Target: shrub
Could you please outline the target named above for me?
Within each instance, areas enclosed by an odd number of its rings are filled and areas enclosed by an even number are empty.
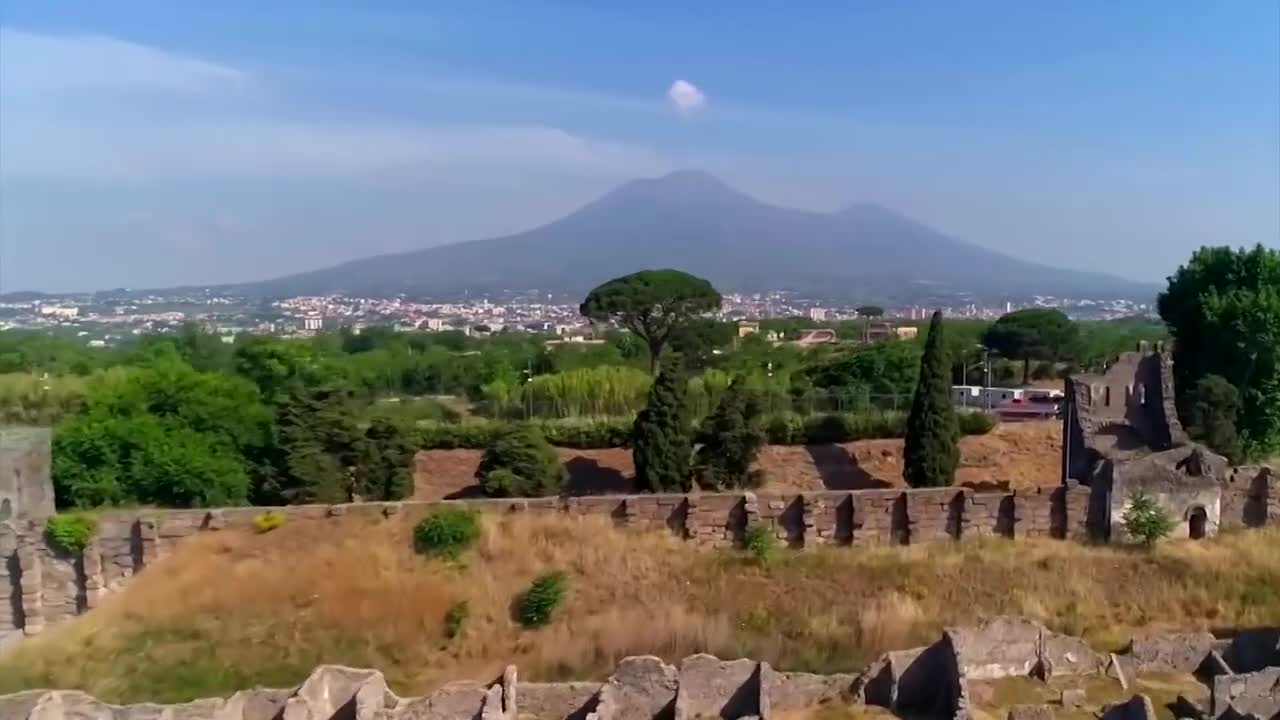
[[[75,513],[52,516],[48,519],[46,527],[46,538],[55,547],[69,553],[78,553],[82,552],[94,536],[97,528],[96,521],[91,516]]]
[[[996,425],[995,418],[984,412],[965,412],[956,414],[961,435],[985,435],[992,431]]]
[[[804,418],[793,412],[775,414],[766,421],[765,429],[769,444],[784,445],[790,445],[803,443],[805,439],[805,425]]]
[[[1169,535],[1173,528],[1173,523],[1167,514],[1158,504],[1155,499],[1140,491],[1131,496],[1129,504],[1122,517],[1123,524],[1128,535],[1148,546]]]
[[[714,413],[704,422],[700,440],[702,444],[695,456],[695,476],[700,486],[709,490],[720,490],[754,487],[760,483],[759,473],[753,473],[751,467],[766,439],[760,420],[761,409],[758,397],[740,381],[735,381],[722,395]]]
[[[480,528],[477,512],[458,507],[445,507],[434,512],[420,522],[415,528],[413,537],[415,550],[421,554],[453,560],[457,558],[480,537]]]
[[[255,516],[253,522],[255,530],[259,533],[266,533],[276,529],[284,525],[286,521],[286,517],[283,513],[276,511],[268,511]]]
[[[556,608],[562,603],[567,587],[567,576],[561,571],[552,571],[543,574],[534,580],[529,589],[520,599],[518,609],[518,620],[523,626],[532,628],[544,626],[549,623]]]
[[[486,495],[493,497],[545,497],[559,494],[568,475],[555,452],[538,429],[529,425],[518,425],[505,432],[484,454],[475,476]]]
[[[744,538],[744,548],[759,565],[767,565],[773,558],[777,549],[777,538],[770,527],[763,525],[753,525],[747,529]]]
[[[459,636],[470,614],[468,601],[464,600],[460,600],[452,604],[447,610],[444,617],[444,634],[447,639],[453,639]]]
[[[1200,379],[1191,394],[1189,433],[1195,439],[1204,443],[1233,462],[1242,460],[1243,450],[1236,426],[1236,420],[1240,406],[1240,392],[1222,376],[1210,374]]]

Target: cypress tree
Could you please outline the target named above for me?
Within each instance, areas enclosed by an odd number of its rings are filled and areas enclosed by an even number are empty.
[[[752,472],[751,466],[767,438],[762,426],[762,409],[757,393],[747,387],[741,379],[737,379],[727,389],[713,413],[706,419],[700,439],[701,445],[695,456],[695,474],[699,485],[706,490],[721,490],[756,487],[760,480],[758,474]]]
[[[639,484],[654,492],[683,492],[690,489],[692,435],[685,402],[687,382],[679,356],[673,353],[663,357],[658,375],[651,386],[646,407],[639,413],[634,424],[632,441],[635,470]]]
[[[941,310],[933,314],[921,362],[920,373],[907,423],[904,453],[904,478],[910,487],[940,487],[952,484],[959,457],[957,442],[959,436],[958,423],[951,400],[950,363],[943,337],[943,323]]]

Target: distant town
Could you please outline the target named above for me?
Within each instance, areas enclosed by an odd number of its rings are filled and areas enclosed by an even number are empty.
[[[11,298],[0,303],[0,329],[41,329],[82,338],[89,347],[110,347],[133,336],[172,331],[192,322],[231,341],[239,334],[307,337],[326,330],[380,326],[406,331],[460,331],[471,335],[506,331],[555,334],[569,341],[591,338],[592,327],[580,316],[577,304],[560,297],[524,295],[444,301],[398,298],[349,297],[340,295],[283,298],[272,300],[251,299],[196,290],[185,294],[151,295],[128,293]],[[725,295],[720,319],[740,321],[801,317],[818,324],[856,318],[858,305],[841,304],[784,292]],[[1035,296],[1019,301],[993,305],[973,302],[942,307],[947,317],[991,320],[1013,310],[1029,307],[1054,307],[1076,320],[1103,320],[1153,314],[1153,305],[1126,299],[1081,299]],[[924,321],[935,306],[883,307],[885,320]]]

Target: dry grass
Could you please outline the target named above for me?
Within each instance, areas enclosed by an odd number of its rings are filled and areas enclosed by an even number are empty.
[[[1206,543],[1172,542],[1148,553],[1051,541],[994,541],[878,550],[835,548],[785,554],[765,568],[752,564],[739,553],[698,548],[664,535],[615,530],[604,518],[512,516],[488,519],[482,541],[456,566],[412,554],[408,521],[348,518],[292,523],[266,535],[219,532],[193,538],[94,613],[25,644],[0,661],[0,691],[39,686],[79,687],[112,701],[179,700],[261,684],[287,687],[323,661],[382,668],[395,690],[416,695],[454,678],[492,679],[510,661],[529,679],[602,678],[626,654],[653,653],[673,660],[697,651],[765,659],[786,670],[855,671],[878,652],[930,642],[942,627],[1001,613],[1021,613],[1105,647],[1118,647],[1138,627],[1205,628],[1280,624],[1280,531],[1236,533]],[[521,630],[511,617],[511,604],[537,574],[550,569],[566,570],[570,579],[568,601],[548,628]],[[443,617],[451,604],[466,599],[471,612],[459,638],[445,640]]]

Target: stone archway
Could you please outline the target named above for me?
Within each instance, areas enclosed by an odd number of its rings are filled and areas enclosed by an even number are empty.
[[[1187,519],[1189,531],[1189,537],[1194,540],[1205,539],[1207,532],[1207,513],[1204,507],[1200,506],[1196,506],[1187,511]]]

